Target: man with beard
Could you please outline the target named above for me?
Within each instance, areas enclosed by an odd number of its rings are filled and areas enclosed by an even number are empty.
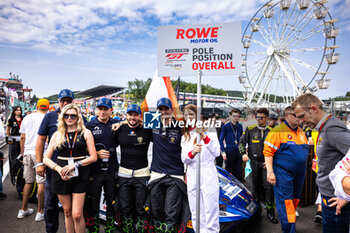
[[[322,101],[317,97],[309,93],[298,96],[292,104],[296,117],[307,124],[309,127],[318,129],[319,134],[316,141],[316,153],[318,157],[318,170],[316,182],[322,197],[322,224],[324,233],[333,232],[349,232],[350,212],[350,206],[347,201],[335,197],[335,190],[329,178],[330,173],[335,167],[338,162],[343,159],[349,150],[350,146],[350,133],[344,123],[331,115],[327,114],[324,110]]]
[[[127,124],[123,123],[115,133],[115,142],[118,147],[119,144],[121,151],[121,161],[118,173],[119,196],[123,222],[123,232],[129,233],[134,232],[146,232],[148,227],[146,212],[144,208],[147,196],[147,184],[150,176],[150,172],[148,166],[148,159],[147,155],[149,144],[152,139],[152,131],[144,129],[142,126],[141,119],[142,114],[139,105],[133,104],[127,108],[126,118]],[[136,221],[136,230],[134,227]]]
[[[97,110],[97,117],[86,124],[86,128],[90,129],[93,135],[98,158],[96,163],[91,164],[90,169],[90,183],[88,193],[88,217],[89,219],[88,224],[89,232],[99,232],[99,218],[100,200],[102,188],[103,186],[105,195],[107,207],[106,212],[106,219],[105,232],[115,232],[113,200],[115,196],[116,186],[116,174],[118,166],[117,156],[113,139],[112,124],[117,123],[111,116],[113,109],[111,100],[107,98],[103,98],[98,101],[96,106]]]

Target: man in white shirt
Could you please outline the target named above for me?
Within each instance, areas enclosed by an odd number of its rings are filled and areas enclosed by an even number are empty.
[[[39,176],[35,171],[35,167],[43,164],[41,163],[36,163],[35,149],[38,135],[38,131],[42,121],[49,108],[49,101],[46,99],[40,99],[37,104],[37,112],[29,115],[24,118],[20,128],[21,138],[20,137],[21,154],[23,154],[23,161],[24,169],[23,175],[25,182],[23,193],[22,206],[18,213],[17,218],[20,219],[28,216],[32,214],[34,210],[28,207],[28,202],[29,196],[33,186],[34,181],[36,180],[38,189],[37,193],[38,201],[38,210],[36,216],[35,221],[44,221],[44,214],[43,210],[44,204],[44,189],[45,177]]]

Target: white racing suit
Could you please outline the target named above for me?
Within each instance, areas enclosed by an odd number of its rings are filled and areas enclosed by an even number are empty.
[[[219,184],[216,167],[214,162],[216,157],[220,156],[220,147],[217,136],[216,131],[212,132],[206,132],[207,138],[201,141],[202,147],[202,152],[195,157],[200,156],[201,162],[201,183],[200,187],[201,191],[200,212],[201,213],[200,220],[200,229],[201,233],[219,233],[220,228],[219,223]],[[186,140],[184,136],[182,136],[181,147],[182,145],[182,161],[188,166],[187,171],[187,190],[190,208],[191,212],[193,229],[196,229],[196,158],[193,158],[192,152],[197,136],[195,129],[190,131],[191,138]]]

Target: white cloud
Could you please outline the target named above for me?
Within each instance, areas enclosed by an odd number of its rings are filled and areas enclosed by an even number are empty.
[[[123,39],[128,36],[137,35],[146,35],[154,37],[156,29],[154,24],[149,24],[146,20],[152,18],[156,21],[159,20],[160,24],[172,24],[220,22],[248,20],[266,1],[262,0],[223,0],[218,2],[210,0],[161,0],[102,0],[98,1],[92,0],[19,0],[14,2],[8,0],[0,3],[0,42],[20,43],[31,42],[40,47],[45,47],[46,44],[62,45],[71,44],[73,39],[77,40],[75,44],[98,40],[103,41],[108,41],[112,38]],[[338,16],[348,21],[350,13],[350,0],[330,0],[327,6]]]
[[[134,36],[147,36],[153,39],[156,35],[156,25],[146,21],[158,20],[162,23],[192,23],[219,22],[242,18],[248,18],[260,4],[256,4],[255,0],[237,1],[224,0],[219,3],[208,0],[203,1],[171,0],[131,0],[125,1],[117,0],[103,0],[99,1],[85,0],[19,0],[17,1],[5,1],[0,4],[0,42],[13,43],[23,43],[30,42],[35,47],[51,51],[55,49],[57,53],[64,53],[73,49],[96,44],[105,44],[109,42],[122,43],[126,38]]]

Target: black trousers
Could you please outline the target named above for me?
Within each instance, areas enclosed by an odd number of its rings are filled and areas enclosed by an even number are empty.
[[[267,170],[263,168],[264,164],[264,162],[263,161],[259,161],[255,159],[251,159],[250,161],[252,172],[252,195],[260,201],[267,201],[273,203],[274,203],[274,195],[273,186],[267,182]]]
[[[243,181],[242,174],[242,157],[239,152],[238,149],[237,150],[231,151],[226,151],[227,160],[226,161],[226,171],[230,172],[233,175],[240,181],[242,182]]]
[[[20,152],[20,142],[16,141],[12,143],[14,144],[9,144],[9,151],[8,155],[9,161],[9,165],[11,177],[12,178],[16,175],[16,171],[14,171],[13,165],[15,161],[15,159],[19,156]]]
[[[147,197],[147,183],[150,177],[135,177],[129,178],[119,177],[118,179],[119,191],[119,195],[121,210],[123,216],[145,216],[146,214],[144,207]]]
[[[173,224],[174,226],[178,223],[181,216],[180,215],[182,209],[184,196],[180,188],[176,183],[174,179],[177,179],[167,176],[151,183],[155,182],[155,183],[150,190],[150,197],[153,219],[162,222]]]
[[[100,202],[102,187],[104,187],[104,192],[106,200],[107,207],[107,211],[106,211],[108,215],[114,215],[114,209],[113,204],[112,204],[115,196],[116,188],[116,178],[113,176],[107,173],[99,173],[101,174],[92,175],[90,178],[90,183],[88,192],[89,200],[89,215],[92,216],[96,216],[99,212],[100,206]]]
[[[221,154],[219,155],[221,156],[216,157],[215,161],[216,159],[216,165],[220,167],[222,167],[223,163],[223,158]]]
[[[53,180],[53,174],[57,171],[54,171],[50,169],[46,169],[45,189],[44,206],[44,214],[46,226],[46,232],[49,233],[56,233],[59,227],[59,217],[58,198],[57,194],[55,194],[51,192],[51,188]]]

